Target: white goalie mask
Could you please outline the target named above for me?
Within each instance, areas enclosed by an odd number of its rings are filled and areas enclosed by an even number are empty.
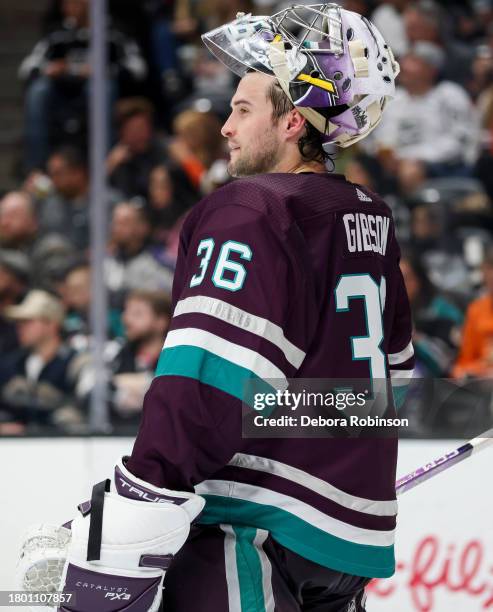
[[[213,54],[237,75],[242,76],[252,69],[275,77],[296,108],[324,137],[325,142],[347,147],[370,133],[379,122],[386,104],[395,94],[395,79],[399,72],[399,66],[384,39],[372,23],[362,16],[332,4],[294,5],[270,16],[257,16],[239,14],[235,20],[203,35],[203,42]]]

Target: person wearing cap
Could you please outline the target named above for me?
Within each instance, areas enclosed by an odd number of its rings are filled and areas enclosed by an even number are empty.
[[[380,125],[375,131],[371,142],[388,168],[396,172],[403,192],[411,191],[418,186],[428,177],[457,175],[462,177],[467,174],[477,155],[479,133],[477,113],[465,89],[456,83],[438,80],[445,58],[444,50],[433,42],[421,41],[415,43],[401,61],[400,87],[396,89],[396,100],[389,108]]]
[[[77,385],[86,365],[85,359],[73,350],[66,347],[61,336],[61,327],[64,317],[64,309],[60,300],[55,296],[43,290],[36,289],[29,291],[21,303],[7,307],[4,316],[15,322],[21,349],[3,360],[0,366],[0,395],[2,408],[13,415],[15,419],[27,423],[33,422],[47,424],[74,424],[83,421],[77,405]]]

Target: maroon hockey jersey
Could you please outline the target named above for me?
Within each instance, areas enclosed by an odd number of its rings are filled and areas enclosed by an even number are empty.
[[[160,487],[194,490],[207,499],[201,522],[242,524],[268,530],[280,544],[315,562],[342,572],[371,577],[387,577],[394,572],[394,535],[396,518],[395,479],[397,444],[395,437],[346,439],[242,438],[242,400],[246,381],[285,381],[291,378],[386,378],[401,383],[411,376],[413,365],[410,310],[399,266],[399,253],[390,209],[377,195],[346,181],[342,175],[303,173],[299,174],[267,174],[234,181],[203,199],[193,210],[184,225],[173,290],[174,314],[154,380],[145,398],[142,422],[128,466],[135,475]]]

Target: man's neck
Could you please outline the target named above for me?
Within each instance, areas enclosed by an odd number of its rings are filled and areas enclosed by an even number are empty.
[[[296,160],[290,160],[282,161],[271,171],[278,173],[301,173],[305,172],[322,173],[327,172],[324,164],[320,162],[314,161],[305,162],[300,159]]]

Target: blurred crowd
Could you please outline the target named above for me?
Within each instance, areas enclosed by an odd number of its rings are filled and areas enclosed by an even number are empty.
[[[351,180],[381,193],[393,209],[402,250],[401,267],[414,315],[414,341],[419,379],[450,378],[465,390],[482,381],[478,392],[487,406],[492,393],[485,381],[493,371],[493,0],[446,1],[429,0],[347,0],[341,4],[372,19],[389,43],[401,64],[397,96],[372,135],[352,149],[334,151],[334,166]],[[235,17],[237,11],[271,14],[289,3],[267,0],[109,0],[107,101],[109,117],[106,168],[108,186],[105,203],[109,217],[107,252],[102,266],[109,297],[105,361],[110,381],[109,408],[114,427],[137,425],[143,398],[153,374],[171,316],[170,296],[180,230],[187,213],[203,196],[227,182],[227,155],[220,131],[237,78],[208,54],[200,40],[200,34]],[[24,84],[25,130],[22,170],[16,191],[1,192],[0,213],[0,435],[28,432],[49,426],[63,432],[85,431],[94,373],[91,360],[91,259],[87,117],[89,76],[88,0],[55,0],[40,23],[41,37],[22,62],[18,74]]]

